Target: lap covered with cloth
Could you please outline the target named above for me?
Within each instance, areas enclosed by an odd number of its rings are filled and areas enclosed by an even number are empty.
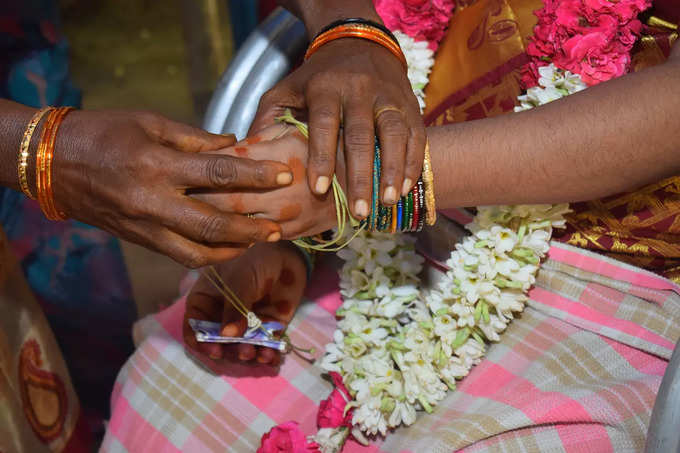
[[[350,441],[344,451],[496,451],[503,447],[510,451],[554,449],[572,451],[639,451],[643,448],[654,399],[674,346],[680,335],[680,286],[647,271],[555,241],[540,272],[524,313],[509,325],[500,342],[491,346],[483,361],[429,414],[421,414],[412,426],[394,431],[383,441],[364,447]],[[315,433],[318,402],[327,397],[332,387],[319,368],[294,354],[287,355],[279,370],[236,363],[208,366],[185,351],[181,331],[184,303],[183,299],[164,311],[137,324],[137,351],[121,371],[112,398],[112,415],[102,451],[256,451],[261,435],[277,424],[295,419],[306,433]],[[288,330],[293,342],[321,349],[331,340],[335,325],[334,312],[341,302],[334,270],[323,266],[316,273],[308,293],[309,300],[301,305]]]

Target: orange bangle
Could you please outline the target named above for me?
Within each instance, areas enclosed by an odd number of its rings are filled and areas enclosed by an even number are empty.
[[[66,215],[56,209],[52,187],[52,165],[57,132],[64,118],[73,108],[71,107],[62,107],[50,113],[42,135],[37,156],[37,163],[36,174],[38,198],[39,203],[44,214],[49,220],[66,220]]]
[[[48,115],[42,130],[40,140],[36,154],[36,195],[39,204],[44,213],[45,200],[44,202],[45,197],[44,186],[42,175],[44,171],[44,158],[47,141],[54,122],[54,116],[57,110],[52,110]]]
[[[45,157],[47,170],[45,175],[46,181],[47,199],[50,212],[51,215],[54,220],[65,220],[66,216],[62,211],[57,211],[52,188],[52,165],[57,134],[57,132],[64,118],[74,108],[70,107],[64,107],[60,116],[56,118],[49,147],[47,149],[46,155]]]
[[[314,39],[307,50],[305,56],[305,60],[309,59],[316,51],[324,45],[332,41],[343,38],[356,38],[368,40],[376,43],[384,47],[394,54],[402,63],[407,70],[408,66],[406,59],[399,45],[384,32],[378,28],[363,24],[345,24],[333,28],[321,34]]]

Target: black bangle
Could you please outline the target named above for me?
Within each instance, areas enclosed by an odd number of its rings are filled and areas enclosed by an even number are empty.
[[[360,18],[348,18],[335,21],[326,26],[318,33],[316,35],[312,41],[313,41],[317,38],[322,34],[330,30],[338,27],[343,25],[356,24],[364,25],[378,29],[384,33],[400,47],[397,39],[391,31],[385,26],[377,22],[371,20]]]

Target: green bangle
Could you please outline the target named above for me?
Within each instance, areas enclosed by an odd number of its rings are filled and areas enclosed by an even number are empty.
[[[293,244],[298,251],[300,252],[304,259],[307,271],[307,281],[309,284],[314,269],[316,258],[316,254],[309,249],[304,248],[297,245],[298,244]]]

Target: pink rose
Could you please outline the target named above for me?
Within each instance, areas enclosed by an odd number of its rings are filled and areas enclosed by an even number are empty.
[[[583,0],[584,8],[590,14],[611,14],[615,15],[620,23],[624,24],[635,18],[643,11],[651,6],[651,0],[621,0],[617,1],[603,0]]]
[[[319,428],[336,428],[342,426],[351,427],[352,412],[350,409],[345,415],[345,408],[347,404],[351,399],[348,391],[344,385],[341,376],[336,372],[331,372],[330,375],[335,386],[328,399],[321,401],[319,411],[317,417],[317,424]]]
[[[632,21],[626,26],[621,29],[618,34],[617,39],[624,45],[629,48],[633,46],[640,34],[642,30],[642,23],[637,19]]]
[[[520,81],[522,86],[526,89],[532,88],[538,85],[538,79],[539,77],[538,68],[548,64],[544,62],[537,62],[533,60],[523,66],[521,72],[521,77]]]
[[[375,8],[387,27],[391,30],[400,30],[417,41],[427,40],[431,49],[435,51],[439,43],[443,38],[455,5],[455,0],[374,0]]]
[[[270,431],[262,436],[261,444],[256,453],[320,453],[317,443],[308,442],[305,436],[300,430],[297,422],[291,421],[273,427]]]
[[[556,66],[570,71],[579,74],[585,83],[590,86],[623,75],[626,71],[630,61],[628,53],[629,49],[620,44],[611,45],[605,33],[599,31],[583,35],[576,35],[565,42],[562,48],[562,54],[555,56],[554,62]]]

